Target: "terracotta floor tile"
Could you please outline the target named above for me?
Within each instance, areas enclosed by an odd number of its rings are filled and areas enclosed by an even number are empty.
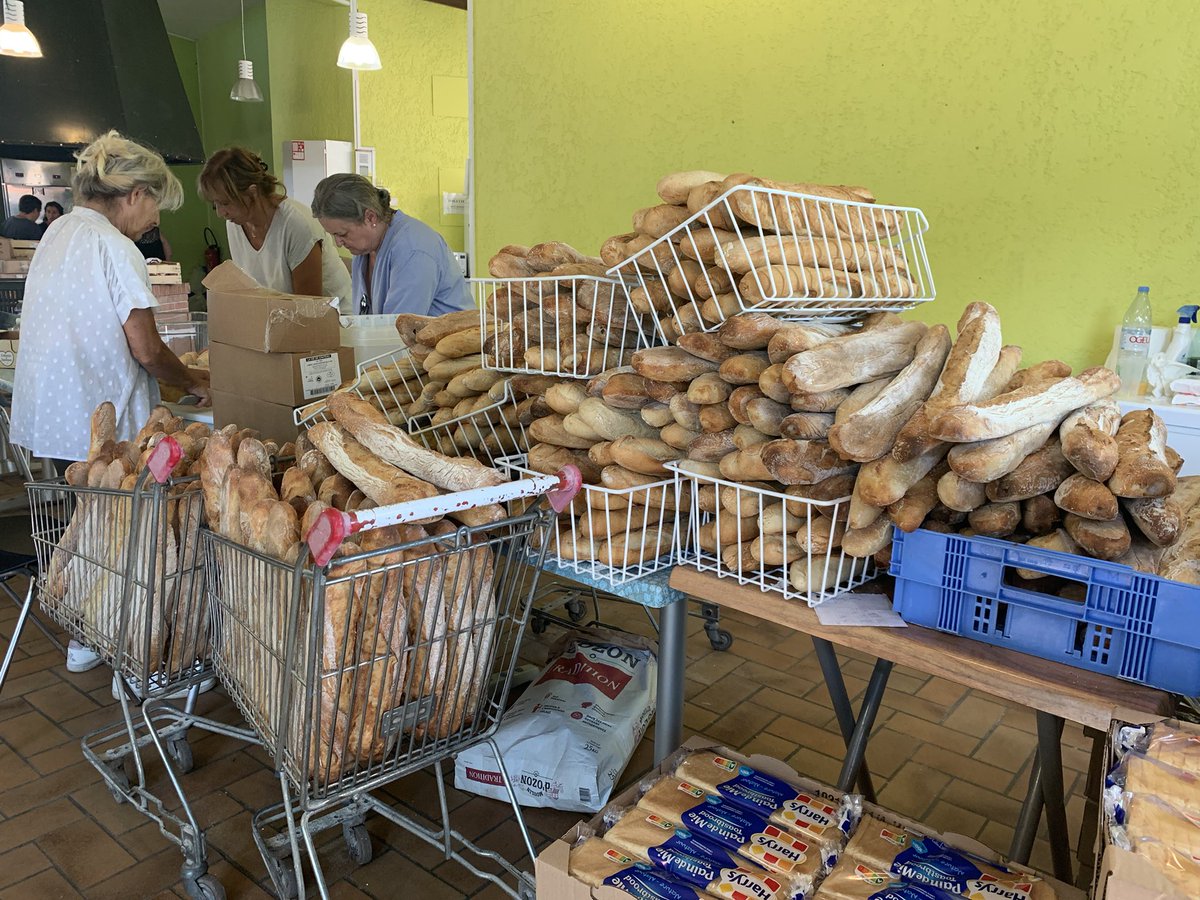
[[[907,713],[913,716],[924,719],[934,723],[942,723],[950,713],[951,707],[919,696],[896,691],[890,687],[882,702],[886,707]]]
[[[762,686],[757,683],[730,673],[710,685],[692,698],[692,702],[699,706],[719,713],[723,713],[743,703],[759,691]]]
[[[744,661],[741,657],[726,653],[707,653],[698,661],[690,665],[687,670],[687,679],[706,685],[713,685],[727,676],[740,666]]]
[[[978,737],[961,733],[904,713],[896,713],[889,721],[888,725],[892,729],[912,736],[923,742],[933,744],[959,753],[970,754],[979,743]]]
[[[414,897],[428,898],[432,900],[457,900],[463,895],[445,882],[420,867],[410,859],[395,851],[388,851],[375,859],[368,865],[359,869],[351,875],[352,882],[374,896],[387,896],[389,891],[401,885]]]
[[[63,731],[39,711],[32,710],[0,722],[0,739],[22,757],[27,759],[36,754],[70,741],[71,735]]]
[[[13,884],[20,882],[50,867],[52,863],[35,843],[29,843],[0,855],[0,889],[6,888]]]
[[[99,782],[102,776],[87,762],[82,761],[51,774],[10,789],[0,794],[0,812],[7,816],[14,816],[39,805],[50,798],[59,797],[71,792]]]
[[[802,748],[785,760],[796,772],[811,779],[827,785],[835,785],[842,766],[841,758],[833,758],[806,748]]]
[[[881,804],[904,815],[920,820],[933,805],[939,794],[950,782],[950,776],[915,761],[909,761],[878,791]]]
[[[997,821],[1007,823],[1010,831],[1015,823],[1020,806],[1019,801],[976,786],[963,781],[950,781],[941,793],[941,799],[960,807],[975,811],[991,821]]]
[[[890,779],[908,760],[919,757],[922,746],[910,736],[901,733],[889,727],[884,727],[874,732],[868,746],[867,756],[872,773]]]
[[[41,900],[69,900],[82,896],[55,870],[47,869],[0,892],[0,900],[30,900],[34,898]]]
[[[988,735],[1006,712],[1008,707],[976,695],[972,695],[962,700],[959,704],[942,723],[946,727],[982,738]]]
[[[98,705],[84,693],[67,683],[59,681],[57,683],[25,694],[27,700],[45,715],[55,720],[67,720],[97,709]]]
[[[137,828],[148,820],[129,803],[118,804],[106,783],[102,782],[97,773],[96,782],[73,792],[70,797],[86,812],[89,817],[103,826],[110,834],[118,836]]]
[[[937,801],[929,811],[924,821],[938,830],[947,833],[952,833],[974,838],[982,830],[987,820],[977,812],[959,807],[943,801]]]
[[[1031,758],[1036,748],[1036,738],[1028,732],[1002,724],[993,731],[973,754],[974,758],[982,762],[1016,772]]]
[[[0,851],[4,851],[37,839],[64,824],[81,819],[84,813],[66,797],[59,797],[41,806],[11,817],[0,823]]]
[[[833,718],[833,712],[826,697],[824,704],[796,697],[773,689],[764,689],[753,695],[755,703],[815,726],[822,727]]]
[[[951,707],[961,700],[967,693],[966,688],[944,679],[935,677],[930,679],[916,692],[916,696],[944,706]]]
[[[81,888],[88,888],[106,880],[132,865],[136,860],[93,821],[79,820],[62,826],[42,836],[39,840],[39,846],[58,868],[72,883]]]
[[[1013,777],[1012,773],[977,760],[934,745],[926,745],[920,756],[920,761],[924,764],[949,775],[953,778],[984,787],[999,793],[1004,793],[1011,784]]]

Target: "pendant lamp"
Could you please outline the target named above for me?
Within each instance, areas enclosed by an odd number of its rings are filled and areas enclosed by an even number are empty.
[[[3,24],[0,28],[0,55],[24,58],[41,58],[43,55],[37,39],[24,23],[24,5],[22,0],[3,0]]]
[[[349,16],[349,35],[340,48],[337,64],[341,68],[364,71],[381,69],[382,65],[378,51],[368,37],[367,15],[357,11],[356,3],[352,0]]]
[[[248,54],[246,49],[245,34],[244,0],[240,0],[241,14],[241,24],[243,51],[243,58],[238,61],[238,76],[230,92],[230,99],[239,102],[262,102],[264,98],[261,90],[254,78],[252,61],[246,58]]]

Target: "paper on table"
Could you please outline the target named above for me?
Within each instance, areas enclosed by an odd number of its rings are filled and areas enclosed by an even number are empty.
[[[814,607],[817,617],[821,625],[834,626],[908,627],[901,616],[892,609],[891,600],[883,594],[849,592]]]

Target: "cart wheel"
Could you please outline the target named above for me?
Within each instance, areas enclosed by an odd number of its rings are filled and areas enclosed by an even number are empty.
[[[566,602],[566,611],[571,622],[578,623],[584,619],[587,613],[587,607],[585,602],[580,598],[574,598]]]
[[[362,824],[355,825],[343,824],[343,831],[350,859],[358,866],[366,865],[373,859],[373,851],[370,836],[366,826]]]
[[[530,629],[536,636],[545,633],[548,624],[544,615],[535,612],[530,622]]]
[[[517,886],[517,893],[520,900],[536,900],[536,888],[531,882],[529,876],[523,874]]]
[[[194,900],[226,900],[226,892],[222,884],[212,874],[206,874],[195,880],[185,880],[184,886],[188,896]]]
[[[180,774],[186,774],[193,770],[194,762],[192,749],[186,737],[168,741],[166,748],[168,756]]]
[[[732,646],[733,640],[732,636],[728,631],[714,627],[708,627],[706,631],[712,647],[714,651],[726,651]]]
[[[279,858],[273,856],[263,857],[273,884],[279,892],[280,900],[295,900],[299,895],[295,872],[290,855]]]
[[[125,770],[124,759],[107,762],[106,766],[111,780],[106,778],[106,783],[116,803],[121,804],[126,802],[129,798],[130,780]]]

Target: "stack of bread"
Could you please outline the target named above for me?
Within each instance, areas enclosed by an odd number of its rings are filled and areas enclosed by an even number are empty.
[[[628,349],[638,345],[638,324],[616,282],[606,276],[607,265],[599,258],[587,257],[563,242],[546,242],[530,247],[507,245],[489,261],[489,272],[496,281],[482,281],[487,291],[479,299],[490,320],[481,346],[490,364],[502,369],[520,369],[579,376],[594,375],[621,362]]]
[[[187,351],[180,355],[180,360],[186,367],[209,370],[209,354],[207,348],[201,351]],[[177,402],[187,393],[179,388],[171,386],[159,381],[160,396],[164,402]]]
[[[666,341],[714,325],[752,305],[766,303],[772,310],[822,314],[812,301],[864,298],[855,308],[881,308],[891,301],[915,298],[919,291],[911,276],[905,249],[886,241],[906,231],[905,213],[885,207],[872,208],[876,197],[866,188],[776,181],[744,174],[725,175],[707,171],[688,171],[663,176],[656,188],[662,204],[639,210],[633,216],[633,231],[608,238],[600,254],[605,264],[617,268],[628,287],[634,312],[654,316]]]

